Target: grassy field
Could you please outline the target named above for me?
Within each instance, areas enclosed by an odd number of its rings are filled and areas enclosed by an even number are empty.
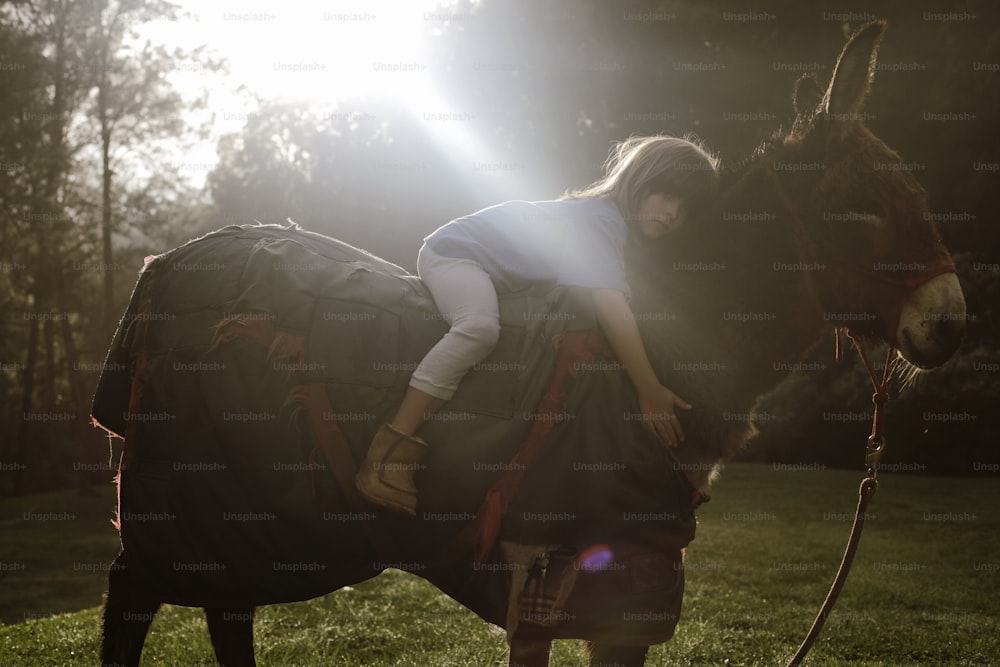
[[[850,580],[806,665],[1000,665],[1000,487],[993,473],[961,479],[883,474]],[[758,464],[728,465],[712,501],[699,511],[699,535],[688,551],[687,592],[675,640],[652,649],[648,665],[778,665],[793,654],[835,572],[850,525],[860,474],[841,471],[798,470]],[[99,608],[107,568],[117,549],[117,536],[108,521],[113,503],[112,489],[82,494],[71,492],[0,501],[0,665],[94,665],[97,660]],[[307,602],[261,608],[255,630],[260,665],[505,665],[505,637],[423,581],[392,570],[371,581]],[[144,665],[211,665],[214,661],[201,610],[167,606],[155,620],[144,655]],[[586,664],[578,642],[556,642],[553,665]]]

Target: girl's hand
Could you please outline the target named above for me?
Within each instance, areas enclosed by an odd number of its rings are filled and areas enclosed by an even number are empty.
[[[675,413],[677,409],[691,409],[690,405],[661,384],[650,364],[633,314],[623,292],[611,289],[594,289],[593,294],[595,312],[602,329],[617,357],[624,365],[629,377],[637,391],[643,421],[667,447],[674,447],[685,438]]]
[[[689,410],[693,407],[661,384],[656,387],[639,395],[639,405],[643,421],[663,443],[672,448],[684,441],[684,434],[675,413],[677,409]]]

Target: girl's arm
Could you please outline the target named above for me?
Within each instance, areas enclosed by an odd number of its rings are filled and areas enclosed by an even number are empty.
[[[684,440],[683,432],[675,414],[675,408],[690,409],[691,406],[662,385],[652,369],[643,345],[634,316],[622,291],[611,289],[594,289],[593,294],[596,316],[605,335],[629,376],[637,391],[643,420],[665,444],[672,447]]]

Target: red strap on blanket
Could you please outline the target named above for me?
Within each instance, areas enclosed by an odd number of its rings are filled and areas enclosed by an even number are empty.
[[[596,351],[612,359],[614,354],[601,334],[596,328],[583,331],[573,331],[562,334],[555,340],[558,351],[556,366],[537,408],[529,432],[501,476],[488,491],[472,526],[477,535],[476,559],[481,561],[488,555],[499,537],[501,523],[520,488],[528,471],[535,462],[555,425],[563,420],[565,415],[566,385],[568,377],[575,377],[578,363],[590,361]]]
[[[215,325],[216,334],[209,352],[213,351],[221,344],[230,342],[238,338],[246,338],[266,347],[271,346],[274,335],[273,325],[270,319],[248,313],[242,313],[225,318]]]
[[[325,384],[321,383],[309,383],[293,387],[288,398],[305,408],[319,449],[322,453],[349,507],[373,518],[360,521],[362,528],[383,562],[395,562],[399,557],[398,547],[387,529],[374,524],[380,519],[371,512],[369,505],[362,501],[355,484],[357,465],[351,452],[349,443],[335,415]]]
[[[140,417],[138,415],[142,402],[143,387],[149,362],[146,347],[146,340],[148,328],[152,315],[152,286],[155,281],[157,265],[153,263],[157,256],[145,256],[143,271],[149,275],[144,286],[139,308],[131,325],[135,327],[134,334],[136,341],[133,346],[138,352],[130,370],[131,382],[124,437],[124,443],[119,468],[119,473],[131,464]]]
[[[135,444],[139,419],[138,413],[141,405],[143,386],[148,365],[148,359],[143,349],[134,362],[131,369],[132,380],[127,411],[127,422],[125,426],[124,442],[119,469],[123,469],[131,465],[133,450]]]
[[[529,469],[535,462],[552,430],[565,417],[566,383],[568,378],[576,376],[579,364],[591,361],[596,352],[608,358],[616,357],[600,330],[590,330],[566,332],[556,339],[558,351],[556,366],[538,406],[530,429],[518,450],[507,465],[504,472],[487,493],[476,518],[456,539],[459,543],[474,540],[476,544],[476,560],[481,561],[487,557],[499,537],[502,522],[519,490]],[[690,481],[682,468],[678,468],[691,488],[691,510],[708,500]]]
[[[322,454],[348,506],[367,515],[371,514],[369,505],[363,502],[355,486],[357,467],[347,439],[335,415],[325,384],[313,381],[291,387],[286,405],[305,412],[314,436],[317,448]],[[267,359],[287,359],[304,366],[306,343],[303,335],[280,330],[276,332],[271,321],[266,317],[250,314],[240,314],[221,321],[216,327],[216,335],[212,348],[238,338],[246,338],[268,348]],[[387,529],[375,525],[377,514],[372,519],[361,521],[361,527],[384,563],[398,560],[398,548]],[[310,466],[310,477],[315,491],[315,471]],[[315,449],[309,456],[309,463],[315,462],[317,453]]]

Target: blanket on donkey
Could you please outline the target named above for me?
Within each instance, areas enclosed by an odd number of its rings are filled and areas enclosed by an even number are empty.
[[[161,584],[166,601],[200,606],[213,599],[258,604],[306,599],[374,575],[389,566],[421,573],[419,561],[378,563],[362,525],[375,514],[350,508],[321,457],[297,392],[303,387],[322,385],[328,406],[319,419],[340,426],[360,462],[376,429],[393,414],[419,361],[447,329],[420,280],[396,266],[333,239],[294,228],[245,226],[225,228],[153,259],[143,273],[111,347],[94,402],[93,416],[102,426],[125,437],[120,486],[120,528],[124,548]],[[689,486],[664,451],[642,427],[634,394],[622,369],[612,359],[596,356],[575,365],[564,408],[503,524],[502,539],[587,550],[615,543],[669,542],[680,549],[694,537]],[[527,432],[556,360],[555,340],[566,331],[595,328],[590,301],[571,290],[552,288],[501,296],[502,332],[496,351],[467,375],[454,399],[420,433],[431,445],[425,468],[418,476],[420,507],[410,543],[409,558],[428,545],[442,545],[474,516],[486,490],[496,481]],[[630,573],[633,588],[678,588],[678,575],[638,569]]]

